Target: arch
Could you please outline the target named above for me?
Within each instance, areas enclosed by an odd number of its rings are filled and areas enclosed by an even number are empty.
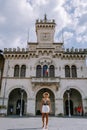
[[[56,65],[55,65],[54,61],[51,58],[43,57],[43,58],[41,58],[36,62],[35,67],[36,68],[36,77],[38,72],[39,73],[39,71],[37,72],[37,69],[38,67],[37,66],[39,66],[41,74],[42,77],[48,77],[49,76],[49,66],[53,67],[54,69],[55,70]],[[54,73],[52,76],[52,78],[55,73],[55,71],[54,72],[52,72],[52,69],[50,68],[51,70],[50,70],[52,73],[51,74]],[[52,66],[51,65],[52,65]],[[40,66],[41,66],[41,67]],[[54,66],[54,67],[53,66]]]
[[[48,64],[48,61],[50,65],[53,64],[56,68],[56,65],[55,60],[54,62],[51,58],[45,57],[38,59],[36,63],[35,64],[36,67],[38,64],[38,63],[46,65],[44,63],[46,60]],[[43,53],[43,52],[42,51],[42,53]]]
[[[27,94],[25,90],[20,88],[16,88],[14,89],[9,93],[8,100],[8,115],[13,114],[13,115],[17,114],[15,115],[20,115],[21,109],[22,106],[22,114],[26,114],[26,110],[27,110],[26,106],[27,102]]]
[[[76,86],[72,86],[68,85],[71,87],[68,87],[68,86],[61,90],[60,95],[61,98],[63,98],[64,92],[68,89],[66,88],[75,89],[81,94],[83,100],[86,96],[82,89]]]
[[[70,114],[73,115],[77,115],[78,114],[76,110],[77,107],[80,106],[82,107],[83,103],[82,105],[82,95],[81,94],[78,90],[71,88],[70,89],[65,91],[63,95],[64,107],[64,114],[67,115],[69,114],[69,107],[70,109]],[[68,97],[68,95],[69,95],[69,96]]]
[[[38,90],[36,94],[36,109],[35,107],[36,115],[42,114],[40,112],[40,104],[43,97],[43,93],[46,92],[48,92],[50,94],[51,106],[52,110],[52,114],[55,115],[55,96],[53,92],[53,91],[48,88],[43,88],[39,90]]]
[[[22,87],[27,94],[28,99],[30,95],[30,94],[28,89],[25,87],[21,85],[17,85],[10,87],[6,92],[6,98],[8,98],[10,93],[15,89],[20,88],[21,89]]]

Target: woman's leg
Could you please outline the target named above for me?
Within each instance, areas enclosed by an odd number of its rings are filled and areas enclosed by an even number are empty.
[[[42,120],[43,124],[42,127],[44,127],[44,121],[45,113],[42,113]]]
[[[46,113],[46,127],[47,129],[48,121],[48,113]]]

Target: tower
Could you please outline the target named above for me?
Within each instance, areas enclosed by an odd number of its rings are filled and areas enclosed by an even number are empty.
[[[44,47],[51,46],[54,41],[55,26],[56,24],[55,25],[55,20],[54,19],[52,20],[48,20],[46,15],[45,13],[44,18],[43,20],[36,20],[36,29],[37,41],[40,47]]]

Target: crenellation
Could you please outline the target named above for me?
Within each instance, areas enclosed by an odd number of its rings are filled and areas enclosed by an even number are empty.
[[[11,52],[12,50],[12,48],[8,48],[10,49],[7,51]]]
[[[80,48],[79,51],[80,52],[84,51]]]
[[[54,19],[50,20],[46,19],[37,19],[36,22],[36,24],[44,23],[42,24],[47,23],[51,24],[51,23],[55,24],[55,20]]]
[[[25,52],[25,48],[22,48],[22,52]]]
[[[78,52],[78,49],[76,47],[75,52]]]
[[[20,48],[18,47],[17,46],[17,51],[20,52]]]
[[[14,52],[16,53],[21,52],[19,53],[24,52],[28,52],[29,50],[29,48],[22,48],[16,47],[18,48],[4,48],[4,52],[6,53],[7,51],[7,53]]]
[[[7,52],[8,49],[6,48],[4,48],[4,52]]]
[[[71,48],[66,48],[64,52],[65,53],[73,54],[72,53],[79,54],[82,53],[80,54],[85,53],[83,54],[87,53],[87,49],[77,48],[74,49],[73,47]]]
[[[13,48],[13,52],[16,52],[17,51],[16,48]]]

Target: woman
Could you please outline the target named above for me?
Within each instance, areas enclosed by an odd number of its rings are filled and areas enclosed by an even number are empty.
[[[46,116],[46,124],[45,128],[47,128],[48,122],[48,115],[51,110],[51,103],[49,98],[49,94],[50,93],[47,92],[43,93],[43,97],[41,102],[41,106],[42,120],[43,124],[42,127],[44,127],[45,119]]]

